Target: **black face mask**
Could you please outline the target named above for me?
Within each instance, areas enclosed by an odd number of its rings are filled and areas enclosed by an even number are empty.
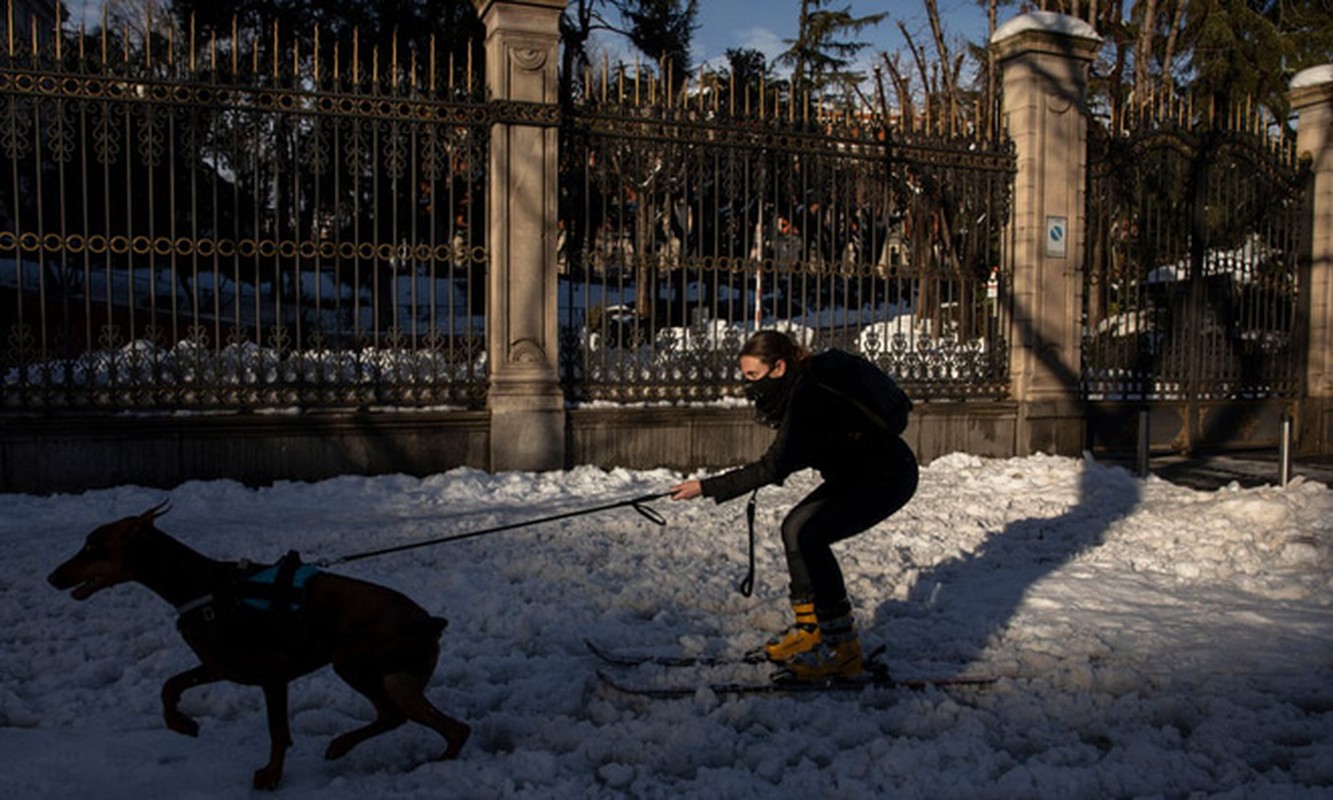
[[[758,379],[746,382],[744,389],[746,398],[755,403],[757,419],[772,427],[778,427],[786,411],[792,380],[792,372],[789,368],[781,377],[774,377],[768,374]]]

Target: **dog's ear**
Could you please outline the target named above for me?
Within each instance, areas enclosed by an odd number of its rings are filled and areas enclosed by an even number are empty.
[[[170,500],[169,498],[153,508],[148,510],[136,518],[136,522],[150,524],[158,517],[164,515],[170,510]]]

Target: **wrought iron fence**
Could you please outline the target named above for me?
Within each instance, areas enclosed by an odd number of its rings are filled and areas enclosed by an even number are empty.
[[[1090,136],[1088,215],[1090,231],[1085,292],[1083,393],[1092,400],[1185,401],[1299,397],[1302,387],[1303,357],[1297,335],[1305,177],[1292,141],[1256,113],[1236,114],[1224,119],[1189,109],[1175,98],[1147,107],[1114,137],[1095,125]]]
[[[477,405],[484,400],[484,189],[491,110],[469,65],[427,53],[402,65],[386,54],[332,44],[308,49],[267,36],[235,34],[228,41],[122,36],[105,31],[0,49],[0,405],[7,409],[110,408],[148,409]]]
[[[487,101],[471,66],[392,58],[237,34],[226,40],[138,39],[105,31],[0,48],[0,405],[7,409],[181,409],[481,405],[485,396],[485,198],[490,125],[516,112]],[[1010,334],[1000,300],[1014,160],[1005,140],[898,124],[884,109],[839,114],[762,89],[723,93],[718,83],[667,94],[660,79],[621,77],[562,113],[559,294],[562,383],[572,401],[712,400],[736,390],[735,354],[748,331],[783,326],[812,348],[835,346],[863,353],[900,378],[919,399],[1005,395]]]
[[[835,113],[758,86],[748,91],[713,82],[666,92],[662,76],[629,76],[622,72],[583,82],[594,91],[566,112],[561,141],[561,369],[566,392],[575,400],[644,401],[717,400],[737,390],[736,354],[747,335],[757,328],[784,328],[812,349],[835,346],[864,354],[898,377],[917,398],[997,397],[1007,393],[1009,334],[997,287],[1003,281],[1002,230],[1009,214],[1015,157],[1007,140],[933,130],[928,120],[910,129],[894,122],[884,109]]]

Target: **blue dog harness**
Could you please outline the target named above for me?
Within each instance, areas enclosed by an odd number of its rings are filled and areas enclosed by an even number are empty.
[[[261,610],[294,611],[300,610],[304,596],[304,587],[308,579],[320,571],[314,566],[303,564],[291,572],[289,580],[282,573],[284,564],[280,562],[247,577],[236,589],[238,595],[245,604]]]
[[[177,607],[178,618],[183,621],[186,616],[197,612],[204,622],[211,622],[227,613],[226,608],[237,608],[237,601],[243,606],[265,612],[280,613],[300,612],[304,603],[306,583],[321,571],[315,567],[301,563],[297,551],[290,551],[275,564],[251,573],[251,564],[244,562],[238,565],[236,577],[226,585]]]

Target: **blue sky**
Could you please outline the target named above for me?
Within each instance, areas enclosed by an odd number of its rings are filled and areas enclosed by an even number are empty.
[[[795,37],[800,5],[798,0],[701,0],[693,57],[694,65],[723,63],[727,48],[751,48],[761,51],[770,61],[787,47],[783,40]],[[934,52],[923,0],[835,0],[829,7],[848,8],[857,17],[887,11],[891,15],[877,26],[863,32],[861,39],[869,43],[862,57],[867,63],[878,59],[879,53],[905,51],[905,43],[897,24],[901,21],[917,42]],[[961,50],[964,40],[979,40],[984,36],[986,24],[984,13],[975,0],[937,0],[949,45],[956,52]],[[104,0],[65,0],[76,20],[85,12],[93,24],[99,17]],[[599,39],[612,61],[634,59],[626,42],[619,37],[605,36]]]
[[[794,38],[797,29],[800,0],[700,0],[699,28],[695,33],[694,64],[723,59],[726,49],[736,47],[757,49],[771,60],[787,46],[783,40]],[[828,7],[835,8],[850,7],[851,13],[858,17],[887,11],[891,15],[875,27],[864,31],[861,39],[870,44],[863,52],[877,59],[878,53],[905,50],[905,42],[896,24],[901,20],[916,42],[933,50],[928,22],[922,0],[837,0]],[[938,0],[948,45],[957,53],[965,39],[978,40],[984,36],[986,25],[985,12],[977,6],[976,0]],[[998,20],[1002,24],[1008,17]]]

